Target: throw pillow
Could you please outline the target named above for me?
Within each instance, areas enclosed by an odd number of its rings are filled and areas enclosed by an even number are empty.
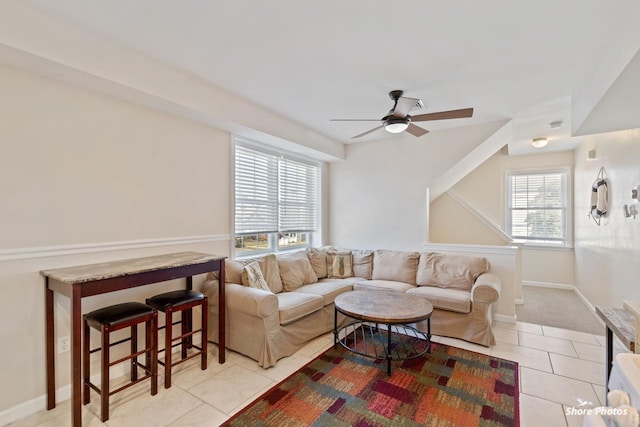
[[[242,271],[245,266],[252,262],[258,261],[264,278],[273,293],[277,293],[281,292],[283,288],[277,261],[275,254],[270,254],[259,257],[239,260],[235,260],[225,259],[225,283],[243,284],[242,277]]]
[[[248,264],[243,268],[242,273],[242,285],[271,292],[271,290],[268,285],[264,278],[258,262],[254,261]]]
[[[351,252],[329,252],[328,273],[328,278],[342,278],[353,277],[353,257]]]

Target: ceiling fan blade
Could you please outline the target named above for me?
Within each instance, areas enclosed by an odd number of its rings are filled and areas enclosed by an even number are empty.
[[[413,116],[411,118],[412,121],[427,121],[447,119],[465,118],[472,117],[473,113],[473,108],[467,108],[463,109],[453,110],[417,115]]]
[[[410,112],[415,108],[422,108],[423,105],[420,99],[405,97],[400,97],[397,101],[393,114],[394,117],[399,117],[404,118]]]
[[[383,128],[384,126],[382,125],[377,127],[360,134],[352,137],[351,139],[354,139],[359,138],[373,132]]]
[[[328,121],[378,121],[379,123],[380,119],[331,119]]]
[[[406,131],[414,136],[419,137],[428,133],[429,133],[429,131],[413,124],[414,123],[410,123]]]

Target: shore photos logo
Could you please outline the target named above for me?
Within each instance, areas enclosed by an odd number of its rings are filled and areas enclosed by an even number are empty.
[[[625,416],[630,414],[629,407],[601,407],[587,408],[582,408],[568,407],[565,411],[565,415],[570,416],[586,416],[590,415],[609,416]]]
[[[615,406],[595,406],[592,402],[577,398],[578,403],[578,407],[569,407],[565,409],[565,416],[599,416],[606,420],[613,421],[617,427],[618,425],[629,426],[640,426],[640,417],[636,408],[629,406],[631,402],[628,394],[620,390],[613,390],[606,395],[610,405],[611,404]]]

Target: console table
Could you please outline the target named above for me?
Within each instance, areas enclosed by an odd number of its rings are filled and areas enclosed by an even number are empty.
[[[136,287],[186,277],[186,289],[192,289],[192,276],[217,270],[219,279],[219,363],[225,363],[225,284],[224,261],[225,257],[195,252],[177,253],[94,264],[47,270],[39,272],[45,279],[46,372],[47,382],[47,409],[55,408],[55,403],[54,291],[70,298],[71,398],[72,424],[78,427],[82,425],[82,374],[81,370],[82,364],[81,344],[82,336],[82,298]]]

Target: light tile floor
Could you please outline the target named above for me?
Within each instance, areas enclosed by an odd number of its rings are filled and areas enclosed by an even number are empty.
[[[497,345],[488,348],[445,337],[433,337],[435,341],[518,362],[520,367],[520,412],[521,426],[569,427],[582,426],[582,417],[574,415],[566,415],[569,408],[578,407],[584,400],[598,406],[605,403],[605,338],[601,336],[520,322],[513,324],[496,322],[494,329]],[[161,387],[157,396],[151,396],[146,381],[111,397],[109,426],[217,426],[270,388],[310,361],[332,345],[332,334],[327,334],[312,341],[294,355],[280,360],[275,367],[266,370],[259,367],[255,361],[233,352],[227,353],[227,364],[217,364],[217,346],[210,344],[210,362],[207,371],[200,370],[197,363],[187,363],[174,368],[173,387],[167,390]],[[15,426],[70,426],[69,400],[50,411],[42,411],[10,425]],[[92,403],[84,408],[83,421],[84,426],[100,426],[98,396],[92,393]],[[619,344],[616,351],[624,351]]]

